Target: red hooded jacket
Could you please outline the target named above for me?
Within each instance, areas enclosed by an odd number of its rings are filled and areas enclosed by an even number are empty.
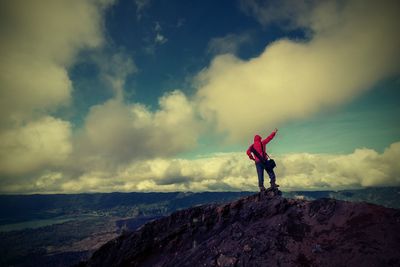
[[[251,146],[254,146],[255,149],[258,153],[266,158],[266,153],[263,154],[262,146],[264,146],[264,152],[266,151],[265,147],[267,143],[269,143],[274,137],[276,133],[277,132],[272,132],[266,139],[262,140],[261,136],[257,135],[254,136],[254,144],[250,145],[246,153],[249,157],[249,158],[258,162],[260,161],[257,156],[252,154],[251,150]]]

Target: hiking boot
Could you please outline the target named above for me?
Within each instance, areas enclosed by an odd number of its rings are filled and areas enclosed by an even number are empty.
[[[279,185],[275,183],[271,183],[271,188],[278,188],[279,186]]]
[[[263,186],[258,188],[260,189],[260,192],[265,192],[266,190],[267,189]]]

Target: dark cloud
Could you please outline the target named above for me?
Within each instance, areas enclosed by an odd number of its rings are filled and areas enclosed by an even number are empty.
[[[193,179],[189,177],[185,177],[181,176],[182,177],[173,177],[163,178],[155,181],[157,185],[165,185],[180,184],[184,184],[188,185],[192,180]]]

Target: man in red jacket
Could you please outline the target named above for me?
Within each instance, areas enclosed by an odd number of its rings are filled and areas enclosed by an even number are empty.
[[[257,172],[260,191],[265,191],[264,182],[264,168],[268,174],[270,179],[270,183],[272,188],[280,186],[275,183],[276,176],[272,168],[265,168],[263,161],[268,160],[268,155],[266,152],[266,144],[270,142],[275,136],[278,130],[279,129],[275,129],[266,139],[262,140],[261,136],[255,135],[254,139],[254,143],[247,149],[247,154],[250,159],[255,161],[256,168]],[[259,155],[263,159],[259,159]],[[257,152],[252,152],[255,150]]]

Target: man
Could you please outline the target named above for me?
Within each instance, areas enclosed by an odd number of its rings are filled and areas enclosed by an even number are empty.
[[[262,140],[261,136],[257,135],[254,136],[254,143],[247,149],[247,154],[250,159],[255,161],[256,168],[258,177],[258,182],[260,191],[265,191],[264,182],[264,169],[266,170],[269,176],[270,180],[271,188],[275,188],[279,186],[275,182],[276,177],[272,167],[268,166],[268,160],[269,156],[266,152],[266,144],[270,142],[275,136],[278,130],[279,129],[275,129],[266,139]]]

